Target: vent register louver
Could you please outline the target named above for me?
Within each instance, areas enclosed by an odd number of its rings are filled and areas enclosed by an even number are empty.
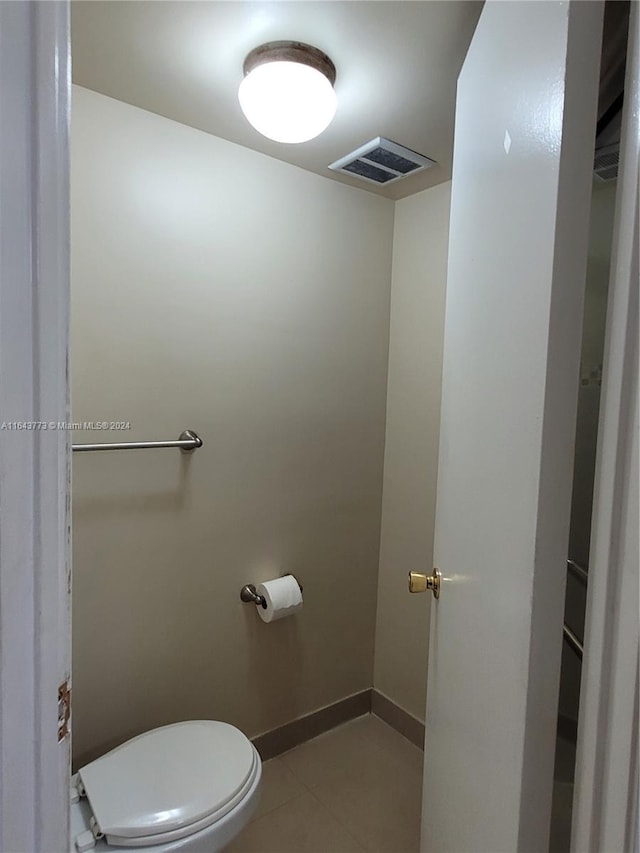
[[[620,145],[617,141],[616,143],[596,148],[594,160],[594,174],[597,180],[604,182],[615,180],[618,175]]]
[[[377,137],[329,166],[331,170],[341,172],[377,184],[387,184],[409,176],[434,165],[434,161],[407,148],[382,137]]]

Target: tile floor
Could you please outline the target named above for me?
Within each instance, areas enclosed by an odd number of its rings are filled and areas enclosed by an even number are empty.
[[[377,717],[368,715],[352,721],[263,764],[262,800],[255,818],[227,849],[224,853],[355,853],[360,850],[378,853],[417,853],[419,844],[423,753]]]

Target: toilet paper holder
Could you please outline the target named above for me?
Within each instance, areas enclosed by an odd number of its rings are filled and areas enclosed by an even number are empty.
[[[240,599],[246,603],[253,603],[257,606],[261,606],[264,610],[268,607],[265,598],[257,592],[256,586],[253,584],[245,584],[240,591]],[[301,592],[303,592],[303,588],[299,581],[290,573],[288,573],[283,576],[291,575],[296,580]]]
[[[257,593],[255,584],[247,584],[242,587],[240,594],[241,600],[246,603],[253,603],[265,609],[267,606],[265,598]]]

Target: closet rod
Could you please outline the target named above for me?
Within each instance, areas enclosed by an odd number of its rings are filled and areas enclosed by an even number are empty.
[[[111,443],[89,444],[76,444],[72,445],[73,452],[88,451],[123,450],[141,449],[170,448],[178,448],[184,452],[191,452],[203,445],[202,439],[192,430],[185,430],[180,435],[178,440],[164,441],[128,442]]]
[[[563,635],[564,639],[572,650],[581,661],[583,657],[583,645],[580,641],[577,636],[566,623],[563,626]]]
[[[567,568],[570,573],[574,575],[580,582],[586,586],[588,582],[588,571],[583,567],[581,565],[570,559],[567,562]]]

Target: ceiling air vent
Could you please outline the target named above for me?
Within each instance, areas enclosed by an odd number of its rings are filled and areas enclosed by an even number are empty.
[[[377,137],[329,166],[330,169],[360,178],[371,183],[386,184],[400,180],[432,166],[436,162],[428,158],[383,137]]]
[[[618,174],[619,156],[619,142],[609,145],[603,146],[595,151],[594,164],[594,173],[597,179],[603,182],[610,181],[616,179]]]

